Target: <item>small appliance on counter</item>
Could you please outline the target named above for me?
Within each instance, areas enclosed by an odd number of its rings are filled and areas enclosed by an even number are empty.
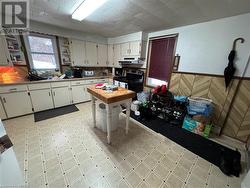
[[[83,71],[81,67],[73,67],[72,70],[74,79],[75,78],[82,78],[82,75]]]
[[[90,70],[86,71],[83,71],[83,76],[86,77],[91,77],[95,75],[93,70],[89,71]]]

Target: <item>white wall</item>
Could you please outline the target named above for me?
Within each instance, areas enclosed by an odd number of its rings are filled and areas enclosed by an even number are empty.
[[[97,35],[86,33],[79,31],[63,28],[47,24],[39,22],[34,21],[30,21],[30,29],[33,31],[49,34],[71,38],[88,41],[99,43],[107,44],[107,38]]]
[[[250,14],[241,15],[207,22],[186,26],[160,31],[149,33],[148,37],[154,37],[178,33],[179,35],[177,44],[176,53],[181,56],[179,68],[179,71],[187,72],[191,72],[213,74],[222,75],[226,66],[228,62],[227,58],[230,51],[232,49],[232,45],[235,38],[242,37],[245,39],[245,44],[237,44],[237,50],[238,56],[235,62],[237,69],[236,75],[240,76],[242,74],[249,57],[250,53]],[[246,76],[249,77],[250,75],[250,68],[249,66]]]

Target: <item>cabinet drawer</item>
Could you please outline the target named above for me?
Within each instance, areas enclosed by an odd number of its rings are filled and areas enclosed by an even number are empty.
[[[101,83],[108,83],[108,79],[98,79],[97,81]]]
[[[80,80],[78,81],[71,81],[71,85],[73,86],[82,85],[86,84],[86,80]]]
[[[69,87],[70,86],[70,82],[52,82],[51,85],[52,88],[65,87]]]
[[[50,89],[50,83],[43,83],[39,84],[29,84],[28,86],[29,90],[32,90],[30,91],[35,90],[46,89]]]
[[[98,82],[98,80],[96,79],[94,80],[86,80],[86,84],[93,84]]]
[[[27,91],[27,85],[12,85],[10,86],[6,86],[0,87],[0,93],[5,93],[14,92],[23,91]]]

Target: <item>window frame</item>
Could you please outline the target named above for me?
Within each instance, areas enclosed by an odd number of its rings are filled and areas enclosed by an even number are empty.
[[[169,81],[165,80],[160,80],[153,78],[151,79],[158,80],[160,84],[159,85],[166,83],[167,84],[167,88],[169,89],[171,77],[173,70],[174,63],[176,51],[177,45],[179,34],[180,33],[172,33],[174,34],[162,35],[164,36],[151,37],[148,39],[147,56],[147,63],[145,85],[146,87],[153,88],[157,86],[158,85],[150,85],[149,80],[150,61],[151,54],[152,42],[154,40],[168,38],[172,37],[176,37],[175,44],[173,51],[173,55],[172,61],[170,66]]]
[[[35,70],[44,71],[52,71],[57,69],[60,70],[59,56],[58,51],[58,46],[56,40],[56,36],[53,35],[43,34],[33,32],[31,33],[30,33],[24,37],[24,40],[26,48],[29,61],[30,68]],[[51,39],[52,43],[52,45],[54,53],[40,52],[32,52],[31,49],[29,41],[29,36],[40,37],[40,38]],[[46,68],[38,69],[34,67],[33,58],[32,59],[32,54],[50,55],[54,55],[56,64],[56,68]]]

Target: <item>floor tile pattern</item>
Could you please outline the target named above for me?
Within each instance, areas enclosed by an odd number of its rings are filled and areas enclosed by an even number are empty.
[[[131,122],[129,134],[125,135],[124,127],[125,121],[121,116],[120,127],[116,131],[112,132],[112,145],[106,145],[106,134],[92,127],[91,108],[90,103],[76,105],[80,111],[40,122],[34,123],[33,115],[26,116],[4,121],[7,132],[14,144],[14,149],[23,172],[27,187],[34,188],[60,188],[64,187],[79,188],[89,187],[93,188],[112,187],[140,187],[193,188],[236,188],[240,187],[241,178],[227,177],[215,166],[168,139],[159,136],[150,132]]]

